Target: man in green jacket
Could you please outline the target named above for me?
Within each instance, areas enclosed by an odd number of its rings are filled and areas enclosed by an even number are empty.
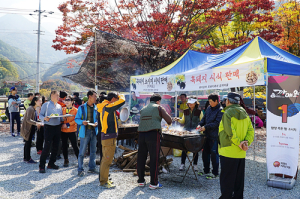
[[[222,110],[224,112],[219,128],[219,143],[218,147],[219,151],[221,167],[220,181],[221,195],[220,199],[235,198],[243,198],[244,183],[245,163],[246,152],[248,149],[248,147],[252,142],[254,138],[254,130],[252,126],[251,120],[246,112],[239,104],[241,98],[239,94],[235,93],[229,93],[226,102],[226,108]]]

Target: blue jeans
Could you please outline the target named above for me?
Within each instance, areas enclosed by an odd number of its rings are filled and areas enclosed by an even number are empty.
[[[205,173],[209,173],[210,171],[210,159],[212,163],[213,168],[212,171],[212,172],[214,175],[218,175],[219,169],[219,162],[218,145],[218,141],[216,140],[211,139],[207,138],[203,148],[202,157],[204,167],[204,171]]]
[[[89,166],[89,170],[94,170],[96,166],[96,161],[95,163],[96,155],[96,149],[97,139],[95,130],[86,130],[85,137],[86,138],[80,138],[80,147],[78,161],[78,172],[84,171],[83,166],[83,161],[87,146],[90,141],[90,157]]]

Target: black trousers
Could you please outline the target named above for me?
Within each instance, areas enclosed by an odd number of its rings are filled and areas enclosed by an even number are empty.
[[[45,167],[46,159],[50,151],[50,148],[52,144],[52,147],[50,159],[48,165],[52,165],[56,162],[56,158],[58,150],[61,134],[61,125],[52,126],[50,125],[44,125],[45,134],[44,135],[45,139],[44,148],[41,155],[40,160],[40,167],[43,168]]]
[[[99,130],[97,136],[98,148],[100,152],[100,163],[101,161],[103,156],[102,149],[101,137],[101,133]]]
[[[210,139],[208,138],[205,143],[203,147],[202,158],[204,167],[204,171],[205,173],[209,173],[210,171],[210,159],[212,163],[213,168],[212,171],[212,172],[214,175],[218,175],[219,173],[219,162],[218,145],[218,141],[216,140]]]
[[[149,131],[151,132],[139,133],[139,138],[138,142],[139,146],[138,151],[137,167],[137,171],[139,179],[138,178],[138,183],[141,183],[145,181],[144,177],[145,175],[145,164],[147,159],[148,153],[149,151],[150,157],[150,169],[151,185],[157,185],[158,183],[158,167],[159,163],[160,145],[160,133],[157,131]]]
[[[230,158],[222,156],[220,156],[221,169],[220,180],[221,195],[220,199],[227,199],[231,198],[238,199],[243,199],[244,183],[245,163],[245,159],[243,158],[239,159],[235,158]]]
[[[187,155],[185,151],[182,151],[181,160],[181,164],[185,164],[186,159]],[[193,158],[195,155],[194,161],[194,165],[197,165],[198,161],[198,155],[200,154],[196,153],[197,154],[193,153]]]
[[[42,125],[38,131],[37,129],[37,134],[36,149],[37,151],[42,150],[43,150],[44,140],[44,128]]]
[[[10,115],[10,129],[11,133],[14,133],[14,120],[16,120],[17,126],[17,130],[19,134],[20,130],[20,112],[11,112]]]
[[[24,149],[24,160],[29,161],[31,158],[31,148],[32,138],[35,133],[35,126],[32,126],[31,129],[30,135],[28,141],[25,140]]]
[[[73,148],[75,154],[78,160],[78,158],[79,150],[77,144],[76,132],[67,133],[63,132],[61,134],[62,146],[64,159],[68,159],[68,139],[69,139]]]

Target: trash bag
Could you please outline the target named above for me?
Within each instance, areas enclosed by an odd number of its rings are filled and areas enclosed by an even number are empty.
[[[182,151],[178,149],[173,149],[173,156],[176,157],[181,157],[182,153]]]

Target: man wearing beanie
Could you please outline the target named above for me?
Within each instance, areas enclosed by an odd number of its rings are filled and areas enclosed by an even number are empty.
[[[222,109],[224,113],[219,127],[219,143],[218,147],[219,151],[221,167],[220,181],[221,195],[220,199],[231,198],[243,198],[244,182],[245,162],[246,152],[248,149],[248,147],[252,142],[254,138],[254,130],[252,126],[251,121],[245,109],[239,105],[240,101],[240,95],[236,93],[229,93],[227,97],[226,104],[226,108]]]

